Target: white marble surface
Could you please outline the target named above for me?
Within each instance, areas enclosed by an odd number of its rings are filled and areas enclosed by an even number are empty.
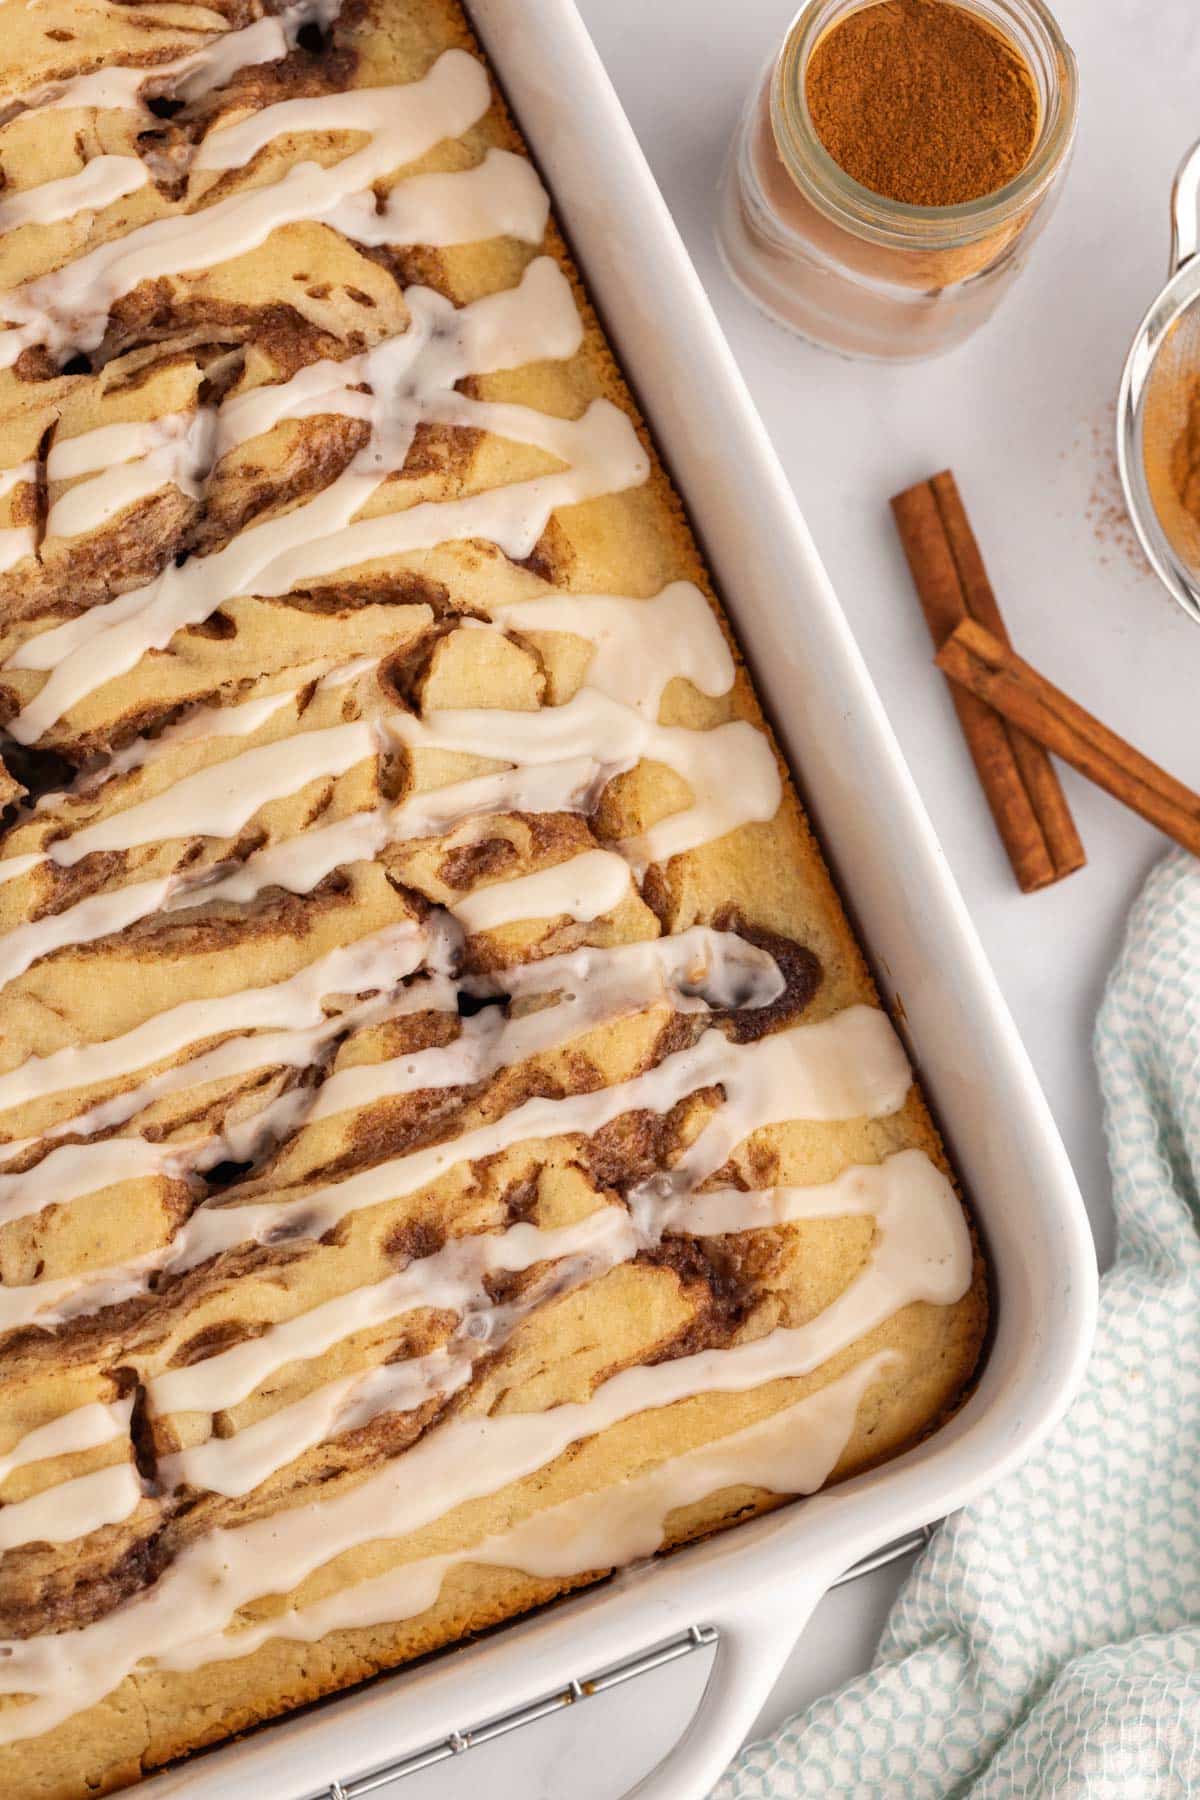
[[[1090,858],[1088,869],[1038,896],[1019,896],[990,829],[894,538],[886,505],[890,493],[948,463],[956,469],[1013,634],[1028,657],[1181,778],[1200,786],[1200,738],[1195,727],[1200,637],[1139,562],[1117,520],[1112,405],[1128,340],[1165,271],[1168,191],[1175,163],[1200,129],[1200,13],[1190,0],[1054,0],[1081,65],[1080,141],[1059,209],[1002,310],[973,342],[939,362],[895,369],[847,362],[802,344],[760,316],[726,281],[712,244],[713,188],[743,96],[794,7],[790,0],[583,0],[582,9],[711,297],[817,539],[1046,1090],[1082,1185],[1103,1255],[1109,1250],[1108,1182],[1089,1044],[1092,1019],[1128,904],[1162,840],[1067,771],[1065,781]],[[495,1800],[615,1800],[677,1734],[704,1681],[701,1656],[395,1787],[398,1800],[458,1800],[476,1790]],[[867,1663],[901,1571],[892,1568],[831,1595],[816,1613],[762,1716],[764,1729]]]

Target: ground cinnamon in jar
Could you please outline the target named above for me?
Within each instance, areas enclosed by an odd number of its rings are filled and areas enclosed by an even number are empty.
[[[913,359],[950,349],[979,327],[1020,274],[1031,244],[1052,210],[1070,159],[1078,113],[1078,66],[1044,0],[804,0],[775,55],[752,92],[721,181],[718,239],[727,267],[746,292],[778,321],[832,349],[886,360]]]
[[[881,0],[842,17],[816,43],[806,69],[806,100],[816,135],[832,159],[861,185],[894,201],[925,207],[957,206],[994,192],[1016,177],[1029,159],[1039,128],[1039,104],[1035,80],[1017,46],[980,16],[949,0]]]

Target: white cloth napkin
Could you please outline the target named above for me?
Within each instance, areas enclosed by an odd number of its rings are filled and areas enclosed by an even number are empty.
[[[1134,910],[1099,1016],[1094,1047],[1103,1091],[1118,1234],[1117,1262],[1103,1283],[1098,1336],[1083,1390],[1053,1437],[1020,1471],[941,1527],[897,1599],[871,1670],[789,1722],[776,1736],[745,1749],[714,1792],[713,1800],[776,1800],[796,1796],[837,1796],[839,1800],[1012,1800],[1016,1796],[1127,1800],[1200,1794],[1200,863],[1177,851],[1157,867]]]

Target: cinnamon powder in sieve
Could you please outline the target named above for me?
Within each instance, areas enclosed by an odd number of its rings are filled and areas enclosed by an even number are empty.
[[[1175,441],[1171,456],[1171,479],[1180,505],[1196,524],[1200,526],[1200,376],[1193,376],[1188,388],[1186,419]]]
[[[926,207],[952,206],[978,199],[1001,188],[1018,175],[1032,152],[1039,125],[1039,97],[1029,66],[1014,43],[977,14],[949,0],[879,0],[840,19],[815,45],[806,70],[806,97],[813,128],[832,160],[863,186],[894,201]]]

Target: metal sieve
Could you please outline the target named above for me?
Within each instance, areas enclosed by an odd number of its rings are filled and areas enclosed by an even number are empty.
[[[1200,624],[1200,255],[1200,141],[1187,152],[1176,174],[1171,197],[1172,240],[1169,279],[1142,319],[1122,374],[1117,413],[1117,458],[1127,506],[1146,556],[1177,603]]]

